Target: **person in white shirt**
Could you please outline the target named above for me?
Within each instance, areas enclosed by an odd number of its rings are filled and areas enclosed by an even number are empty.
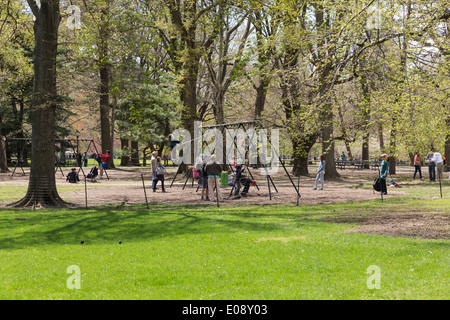
[[[152,153],[151,162],[152,178],[152,180],[155,180],[156,178],[156,173],[157,151],[153,151]]]
[[[443,162],[442,155],[433,148],[430,150],[434,153],[433,154],[430,160],[431,161],[432,161],[436,164],[437,172],[437,178],[440,180],[442,180],[443,174],[443,168],[444,164]]]

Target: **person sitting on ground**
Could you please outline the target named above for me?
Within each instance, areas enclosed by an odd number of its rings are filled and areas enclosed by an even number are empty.
[[[67,181],[69,181],[71,183],[75,183],[79,181],[80,181],[78,175],[76,171],[76,168],[72,168],[70,173],[67,176],[66,182]]]
[[[87,178],[94,180],[98,175],[98,169],[96,165],[94,165],[94,166],[89,173],[88,172]]]

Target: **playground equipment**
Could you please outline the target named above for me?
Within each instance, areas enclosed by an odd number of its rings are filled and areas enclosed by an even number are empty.
[[[59,170],[63,176],[65,176],[61,166],[69,165],[72,167],[78,167],[78,174],[82,169],[82,161],[79,161],[78,156],[80,154],[79,149],[80,142],[88,143],[85,153],[87,155],[91,149],[92,146],[95,151],[95,155],[99,154],[98,150],[93,139],[85,139],[77,137],[78,138],[67,138],[55,139],[55,175],[59,168]],[[16,173],[17,167],[21,169],[23,175],[26,175],[23,167],[27,165],[27,159],[26,155],[30,155],[30,159],[32,162],[31,155],[31,150],[32,138],[10,138],[6,137],[6,142],[4,145],[5,150],[0,150],[0,159],[5,153],[7,156],[7,163],[15,167],[11,175],[12,177]],[[68,159],[65,157],[68,153],[73,155],[73,157]],[[108,175],[105,169],[105,173],[109,181]],[[66,152],[68,149],[72,149],[72,151]]]
[[[251,170],[253,164],[249,164],[249,154],[256,151],[245,148],[244,155],[241,150],[241,149],[237,144],[237,134],[242,133],[251,141],[258,136],[261,130],[265,130],[260,120],[251,121],[238,122],[197,127],[202,138],[206,130],[213,129],[219,130],[223,137],[231,138],[232,141],[235,148],[226,150],[224,162],[230,159],[230,152],[233,150],[237,150],[241,159],[244,159],[247,171],[252,180],[255,180]],[[271,164],[276,157],[283,168],[296,192],[298,197],[301,197],[298,186],[296,186],[291,176],[286,168],[285,163],[275,149],[271,147],[271,157],[270,162]],[[267,164],[260,163],[257,165],[265,170],[270,201],[272,198],[272,194],[271,185],[274,189],[276,193],[278,191],[270,175],[270,171]],[[216,141],[213,148],[204,140],[201,144],[201,151],[205,148],[211,155],[211,149],[217,150],[217,146],[223,141]],[[192,187],[194,183],[194,178],[191,170],[187,170],[186,179],[183,186],[183,190],[190,178],[192,180]],[[182,172],[182,167],[189,164],[181,163],[178,167],[176,173],[173,178],[170,187],[172,186],[178,175],[178,174]],[[224,169],[230,170],[234,173],[235,169],[230,163],[224,163]],[[194,138],[194,139],[181,143],[182,145],[194,142],[199,138]],[[237,186],[235,181],[229,196],[231,196]],[[268,136],[269,144],[270,146],[271,144],[270,138]],[[255,187],[259,190],[258,183]]]

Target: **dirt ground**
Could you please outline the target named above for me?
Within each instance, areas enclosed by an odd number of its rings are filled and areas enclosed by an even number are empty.
[[[165,187],[166,193],[162,193],[159,181],[156,192],[152,192],[151,185],[151,174],[147,168],[143,169],[139,168],[133,168],[108,170],[108,179],[104,178],[93,182],[86,182],[88,206],[124,204],[146,204],[146,194],[148,203],[169,204],[203,204],[208,203],[201,200],[201,188],[197,189],[197,181],[187,180],[180,173],[172,185],[175,169],[170,169],[165,178]],[[325,181],[324,190],[313,190],[315,176],[308,177],[301,177],[299,187],[299,204],[311,204],[369,200],[380,197],[379,193],[375,193],[371,190],[354,187],[369,182],[365,176],[353,177],[334,182]],[[228,186],[221,186],[220,191],[223,201],[219,205],[271,204],[297,203],[297,192],[287,176],[282,170],[277,174],[271,177],[273,182],[268,189],[267,176],[261,175],[255,168],[252,173],[258,185],[250,187],[248,196],[235,199],[229,198],[232,187]],[[65,186],[59,193],[64,200],[85,206],[85,199],[84,180],[74,185],[65,182],[65,177],[58,171],[56,175],[57,186]],[[25,175],[16,173],[13,177],[7,173],[0,174],[0,184],[28,185],[28,171]],[[400,189],[396,188],[389,190],[387,197],[391,197],[405,194]],[[291,177],[296,187],[298,182],[297,178]],[[61,191],[71,187],[73,191]],[[141,175],[143,175],[145,185],[144,189]],[[70,172],[66,168],[66,173]]]
[[[186,180],[183,176],[179,175],[172,185],[175,169],[170,168],[165,180],[166,193],[162,193],[160,182],[156,193],[151,190],[151,174],[148,168],[127,168],[121,169],[108,170],[109,179],[104,179],[86,183],[86,193],[84,180],[76,184],[67,183],[61,173],[57,172],[56,176],[57,184],[60,188],[59,194],[64,200],[82,207],[86,205],[86,194],[88,207],[103,205],[145,204],[147,199],[149,206],[153,204],[187,204],[192,205],[209,203],[201,200],[201,188],[197,189],[197,180],[193,183],[191,178],[185,185]],[[362,216],[341,216],[333,221],[357,224],[350,232],[368,233],[407,237],[420,237],[434,239],[448,239],[450,234],[449,227],[449,216],[438,214],[417,214],[411,213],[391,214],[384,211]],[[299,206],[326,203],[380,199],[380,193],[374,193],[371,189],[357,188],[363,184],[370,184],[377,172],[346,170],[339,181],[325,182],[324,190],[313,190],[315,176],[301,177],[299,188],[300,195]],[[249,204],[267,205],[272,204],[297,204],[297,194],[292,184],[285,173],[280,171],[277,175],[272,176],[273,184],[270,184],[270,194],[266,177],[253,170],[253,175],[258,184],[258,188],[252,186],[247,197],[236,199],[229,198],[231,187],[219,187],[223,199],[219,206],[239,206]],[[16,174],[12,178],[10,173],[0,173],[0,185],[28,185],[28,171],[26,175]],[[385,199],[406,194],[400,188],[388,188],[388,194]],[[298,183],[297,178],[292,177],[295,185]],[[0,203],[0,207],[7,203]],[[19,200],[22,195],[17,195]]]

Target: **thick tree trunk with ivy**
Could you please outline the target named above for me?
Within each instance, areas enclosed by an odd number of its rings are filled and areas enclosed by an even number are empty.
[[[130,155],[129,140],[124,138],[120,138],[121,144],[122,155],[121,158],[120,166],[129,166],[130,164]]]
[[[54,171],[55,155],[55,131],[56,95],[56,64],[58,29],[60,21],[59,0],[42,0],[40,9],[34,0],[27,0],[36,19],[34,25],[35,42],[34,61],[34,78],[32,108],[32,134],[31,169],[27,193],[23,199],[10,205],[18,207],[40,206],[45,207],[61,207],[69,205],[61,199],[57,191]]]
[[[293,172],[292,170],[294,176],[306,176],[309,174],[308,169],[308,159],[309,153],[312,147],[315,143],[317,139],[318,135],[316,134],[311,134],[304,136],[299,139],[292,139],[293,149],[294,149],[293,166]]]

